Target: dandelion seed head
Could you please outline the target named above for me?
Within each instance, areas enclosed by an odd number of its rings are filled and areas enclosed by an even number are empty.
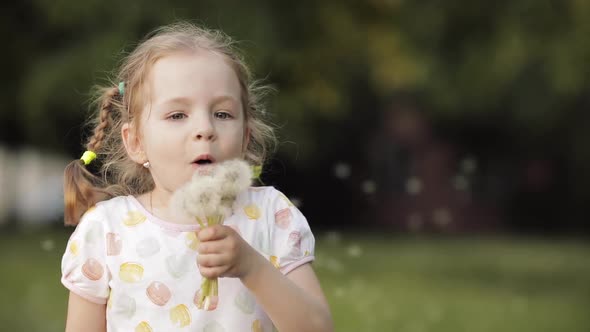
[[[343,288],[341,287],[336,287],[334,291],[334,295],[339,298],[341,298],[345,296],[345,292]]]
[[[371,180],[366,180],[362,182],[361,186],[361,190],[366,194],[372,194],[376,192],[377,187],[375,182]]]
[[[347,252],[350,257],[357,258],[361,256],[362,254],[362,248],[357,244],[352,244],[352,245],[348,247]]]
[[[473,174],[477,169],[477,161],[474,157],[470,156],[463,159],[460,166],[462,171],[466,174]]]
[[[442,207],[444,208],[439,208],[434,211],[433,214],[433,221],[437,226],[441,227],[445,227],[449,225],[452,221],[452,215],[449,209]]]
[[[44,239],[46,240],[41,241],[41,248],[45,251],[51,251],[55,248],[55,244],[53,240],[51,239]]]
[[[290,197],[289,200],[295,207],[300,208],[302,205],[302,200],[300,198],[296,197]]]
[[[191,180],[187,184],[180,188],[174,193],[172,202],[175,208],[182,210],[189,216],[205,216],[221,214],[226,215],[230,214],[234,202],[238,194],[248,188],[251,183],[252,171],[246,162],[242,160],[229,160],[210,167],[204,167],[195,172]]]
[[[465,176],[462,175],[458,175],[453,178],[453,185],[455,189],[460,191],[464,191],[469,189],[469,182]]]
[[[349,164],[343,162],[339,162],[334,165],[333,170],[334,176],[340,179],[345,179],[349,177],[350,177],[351,172],[351,168]]]
[[[325,263],[325,267],[329,270],[335,273],[341,273],[343,270],[343,264],[338,260],[334,258],[330,258],[330,257],[326,259]]]
[[[407,179],[406,184],[406,189],[407,193],[411,195],[415,195],[419,194],[422,190],[422,181],[417,177],[411,177]]]
[[[339,243],[341,241],[342,237],[340,233],[336,231],[330,231],[325,234],[325,240],[330,243],[335,244]]]

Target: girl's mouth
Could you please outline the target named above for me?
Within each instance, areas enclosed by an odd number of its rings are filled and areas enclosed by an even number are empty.
[[[215,163],[215,159],[211,156],[207,154],[203,154],[205,155],[201,155],[195,159],[192,163],[192,167],[201,175],[208,175],[212,172],[213,168],[213,164]]]
[[[192,163],[195,165],[203,166],[206,165],[212,164],[216,161],[215,160],[211,155],[207,154],[201,154],[203,155],[199,155]]]

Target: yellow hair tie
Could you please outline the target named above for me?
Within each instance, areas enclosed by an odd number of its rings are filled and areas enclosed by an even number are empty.
[[[97,156],[95,152],[88,150],[86,151],[85,151],[80,159],[84,162],[84,165],[87,165],[91,163]]]
[[[262,172],[262,166],[258,165],[254,165],[256,166],[252,166],[252,171],[253,173],[252,178],[255,179],[259,179],[260,176]]]

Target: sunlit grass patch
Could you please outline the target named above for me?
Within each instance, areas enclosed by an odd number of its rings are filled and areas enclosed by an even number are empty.
[[[316,235],[317,247],[314,265],[332,309],[337,331],[404,331],[408,332],[505,331],[523,332],[558,331],[587,331],[590,327],[590,317],[587,313],[590,306],[590,246],[574,241],[512,238],[424,238],[378,235],[329,233]],[[2,297],[0,304],[0,319],[4,331],[63,331],[64,327],[67,298],[67,291],[60,283],[60,261],[68,235],[67,231],[53,231],[41,233],[0,233],[0,253]]]

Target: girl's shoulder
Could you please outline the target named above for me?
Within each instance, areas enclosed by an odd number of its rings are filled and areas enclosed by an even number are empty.
[[[257,207],[269,210],[278,211],[282,209],[289,208],[297,209],[296,206],[284,193],[272,186],[262,186],[260,187],[250,187],[238,201],[247,207],[250,206],[257,206]]]
[[[285,200],[289,199],[279,190],[272,186],[260,186],[258,187],[249,187],[247,191],[244,194],[247,200],[253,202],[262,204],[266,204],[273,203],[278,199]]]
[[[132,196],[117,196],[110,199],[98,202],[96,205],[88,209],[82,217],[81,222],[88,219],[92,219],[102,223],[107,223],[111,220],[118,219],[127,215],[131,212],[137,210],[137,208]]]
[[[133,200],[133,196],[117,196],[107,200],[101,201],[96,204],[96,209],[101,209],[105,212],[128,211],[133,209],[135,205]]]

